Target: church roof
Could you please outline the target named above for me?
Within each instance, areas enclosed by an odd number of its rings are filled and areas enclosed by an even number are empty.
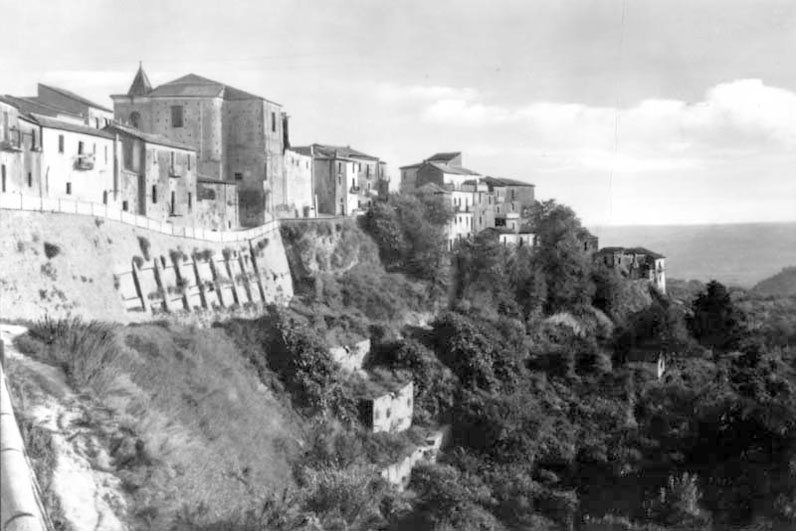
[[[139,64],[139,68],[127,94],[129,96],[141,96],[146,95],[152,91],[152,87],[147,75],[143,69],[142,64]]]
[[[234,100],[260,99],[276,104],[264,98],[204,77],[194,74],[189,74],[159,86],[147,94],[150,97],[219,97],[229,101]]]

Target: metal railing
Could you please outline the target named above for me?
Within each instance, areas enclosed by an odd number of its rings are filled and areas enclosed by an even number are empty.
[[[20,194],[0,193],[0,209],[47,212],[93,216],[111,220],[172,236],[214,242],[234,242],[254,239],[278,230],[279,220],[271,220],[260,226],[248,229],[229,231],[216,231],[188,226],[181,226],[163,222],[127,212],[110,205],[76,200],[30,196]]]

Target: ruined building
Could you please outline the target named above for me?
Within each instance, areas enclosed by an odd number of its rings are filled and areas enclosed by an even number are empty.
[[[113,96],[115,120],[146,133],[154,133],[184,145],[193,146],[197,151],[196,169],[200,180],[208,182],[227,182],[237,184],[240,224],[246,226],[257,226],[273,218],[275,214],[274,190],[284,186],[284,152],[287,145],[287,117],[281,105],[245,91],[191,73],[153,89],[143,68],[140,67],[127,93]]]

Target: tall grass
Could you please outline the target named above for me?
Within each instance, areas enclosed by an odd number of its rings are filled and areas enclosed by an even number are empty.
[[[62,367],[72,385],[78,388],[90,386],[99,393],[109,384],[113,377],[102,369],[112,364],[120,356],[120,347],[117,337],[118,325],[96,321],[84,322],[79,317],[56,319],[46,316],[29,327],[29,334],[42,345],[35,354],[43,359]]]

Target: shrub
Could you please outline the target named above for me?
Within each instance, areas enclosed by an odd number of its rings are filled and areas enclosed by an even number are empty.
[[[30,326],[29,333],[32,337],[42,342],[46,347],[38,352],[47,361],[59,364],[64,370],[71,383],[79,388],[91,386],[97,391],[109,383],[110,377],[103,372],[103,368],[111,364],[119,355],[119,347],[116,335],[117,325],[95,321],[83,322],[80,318],[56,319],[46,317]]]
[[[49,260],[61,253],[61,249],[58,245],[48,242],[44,242],[44,249],[45,255]]]
[[[151,259],[150,253],[151,245],[148,239],[142,236],[138,236],[138,240],[140,249],[144,257],[147,261]]]

